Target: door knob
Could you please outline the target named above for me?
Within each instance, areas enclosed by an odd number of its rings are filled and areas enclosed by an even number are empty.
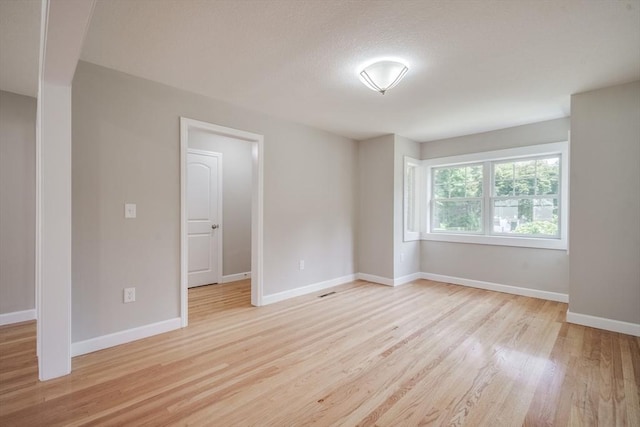
[[[215,230],[215,229],[219,228],[219,225],[218,224],[214,224],[210,227]]]

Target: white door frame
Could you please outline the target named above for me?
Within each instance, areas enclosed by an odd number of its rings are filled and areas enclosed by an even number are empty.
[[[188,325],[188,255],[187,232],[187,212],[186,193],[187,175],[186,171],[189,131],[193,129],[205,130],[216,134],[246,141],[252,143],[252,206],[251,255],[251,304],[255,306],[263,306],[263,212],[264,136],[187,118],[180,116],[180,182],[181,194],[180,198],[181,210],[181,255],[180,287],[181,303],[180,314],[183,328]]]
[[[217,221],[222,228],[223,220],[223,155],[224,154],[205,150],[187,148],[187,154],[194,154],[218,158],[217,171],[217,189],[218,199],[216,209]],[[223,236],[224,230],[220,228],[219,229],[217,244],[217,274],[216,283],[221,284],[223,277]]]

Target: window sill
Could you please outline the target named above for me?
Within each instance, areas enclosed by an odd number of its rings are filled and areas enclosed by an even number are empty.
[[[533,248],[540,249],[563,250],[567,250],[567,242],[562,239],[548,239],[538,238],[516,237],[478,235],[435,233],[423,233],[420,240],[463,243],[504,246]]]

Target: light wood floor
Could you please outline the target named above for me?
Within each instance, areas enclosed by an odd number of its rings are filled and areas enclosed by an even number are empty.
[[[565,323],[565,304],[421,280],[397,289],[358,281],[335,289],[336,293],[320,299],[316,294],[260,308],[251,307],[248,281],[190,289],[190,327],[73,359],[72,375],[40,384],[37,380],[35,352],[35,327],[34,322],[0,328],[0,426],[111,425],[304,426],[308,425],[379,426],[455,425],[488,426],[640,425],[640,339]]]

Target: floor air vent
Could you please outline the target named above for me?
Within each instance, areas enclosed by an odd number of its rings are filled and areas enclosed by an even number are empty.
[[[327,293],[319,296],[319,298],[321,298],[337,293],[334,291]]]

